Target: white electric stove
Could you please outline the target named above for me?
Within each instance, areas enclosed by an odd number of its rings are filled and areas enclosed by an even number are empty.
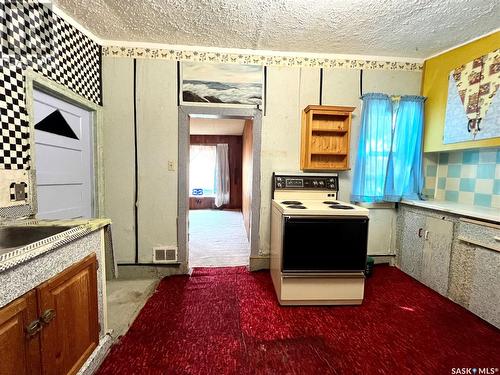
[[[337,200],[338,188],[338,174],[273,173],[273,193],[271,227],[271,275],[278,299],[281,304],[301,305],[323,305],[358,304],[362,303],[364,291],[364,272],[366,264],[368,231],[368,209],[355,205]]]

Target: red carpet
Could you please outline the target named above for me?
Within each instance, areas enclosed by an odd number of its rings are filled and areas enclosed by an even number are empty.
[[[500,331],[396,269],[388,266],[376,266],[373,277],[367,280],[364,305],[356,307],[280,307],[276,300],[268,272],[249,273],[243,267],[225,268],[196,268],[192,276],[176,276],[163,279],[156,292],[150,299],[126,335],[115,345],[99,370],[99,374],[343,374],[451,374],[454,367],[500,367]]]

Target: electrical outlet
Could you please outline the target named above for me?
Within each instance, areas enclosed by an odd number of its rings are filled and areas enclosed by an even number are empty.
[[[17,183],[14,185],[15,199],[17,201],[22,201],[26,199],[26,187],[25,183]]]
[[[175,171],[175,162],[173,160],[169,160],[168,163],[168,171]]]

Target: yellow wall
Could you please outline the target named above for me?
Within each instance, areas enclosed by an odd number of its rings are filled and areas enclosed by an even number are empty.
[[[500,31],[432,58],[425,61],[424,68],[424,77],[422,85],[422,95],[427,97],[425,108],[425,119],[424,152],[485,147],[500,146],[500,138],[495,138],[477,141],[470,141],[444,145],[442,143],[444,127],[446,105],[447,99],[449,72],[455,68],[476,58],[500,47]]]

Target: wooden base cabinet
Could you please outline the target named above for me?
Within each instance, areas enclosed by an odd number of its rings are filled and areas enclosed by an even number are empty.
[[[38,333],[40,326],[37,322],[37,306],[36,294],[34,290],[22,296],[0,310],[0,375],[15,375],[40,374],[40,343]]]
[[[95,256],[91,256],[64,271],[38,287],[37,292],[39,303],[39,311],[42,321],[46,315],[46,322],[41,332],[42,366],[44,374],[75,374],[97,346],[99,330],[98,325],[97,290],[97,266]]]
[[[0,375],[35,374],[76,374],[86,360],[97,346],[99,341],[98,307],[97,296],[97,263],[95,255],[91,255],[52,278],[0,310]]]

